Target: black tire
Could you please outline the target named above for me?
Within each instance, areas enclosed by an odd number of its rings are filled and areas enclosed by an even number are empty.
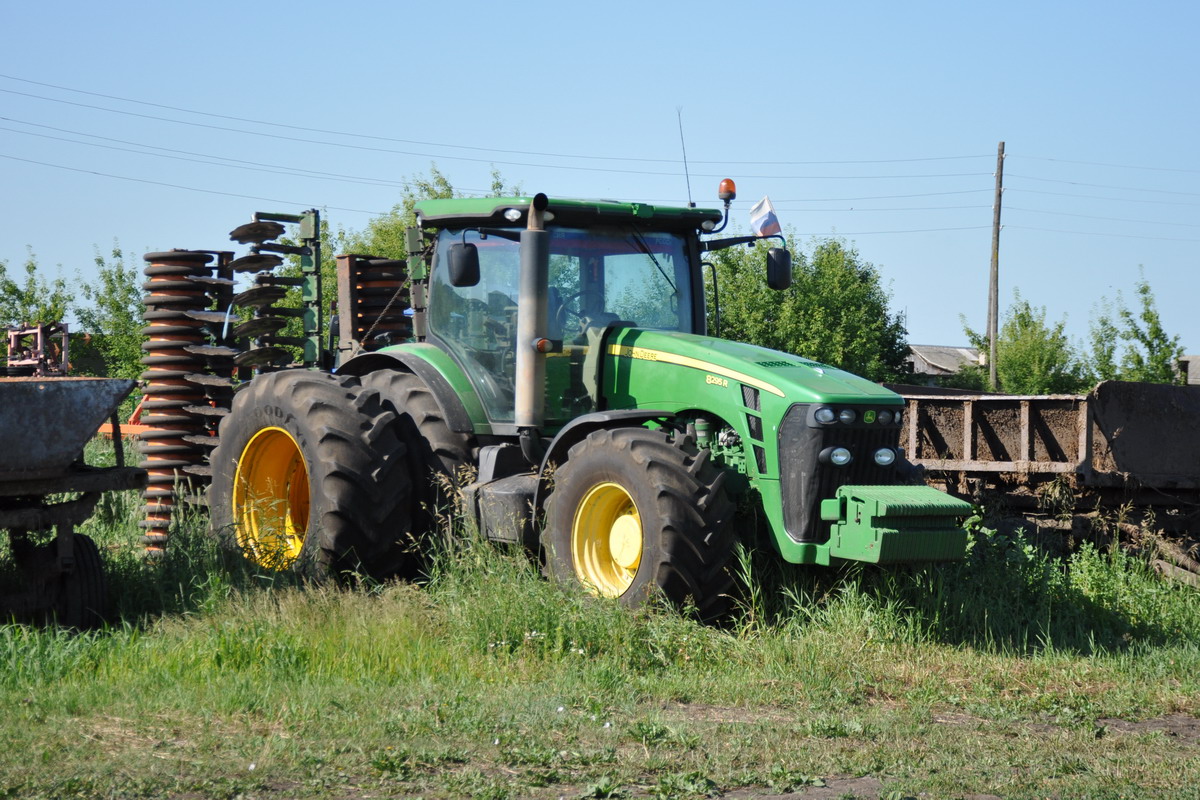
[[[723,487],[725,474],[710,463],[707,450],[699,451],[690,437],[641,428],[620,428],[594,432],[572,447],[565,462],[554,472],[542,537],[548,573],[557,580],[579,584],[596,594],[618,598],[626,606],[637,607],[659,593],[678,607],[691,602],[702,619],[716,618],[728,610],[733,579],[729,569],[737,541],[731,524],[735,510]]]
[[[411,491],[405,446],[394,434],[394,415],[384,409],[377,392],[363,389],[356,378],[303,370],[292,370],[259,375],[235,396],[231,412],[220,423],[219,444],[211,456],[213,479],[209,494],[211,526],[222,542],[264,568],[293,570],[317,579],[331,575],[342,579],[358,573],[381,580],[403,572],[410,559]]]
[[[82,630],[97,627],[103,623],[107,607],[107,584],[98,547],[90,537],[75,533],[73,544],[74,565],[72,571],[61,575],[58,599],[55,605],[55,613],[58,623],[66,627]]]
[[[362,377],[363,385],[378,391],[386,409],[396,414],[396,433],[407,446],[413,487],[413,508],[414,530],[418,538],[431,532],[436,527],[438,515],[454,510],[455,491],[462,482],[464,467],[474,463],[475,440],[473,435],[455,432],[450,428],[432,391],[424,381],[414,374],[395,370],[381,370]]]

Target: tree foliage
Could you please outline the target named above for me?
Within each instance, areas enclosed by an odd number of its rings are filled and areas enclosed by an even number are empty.
[[[856,249],[839,239],[815,240],[811,256],[792,246],[793,284],[781,293],[767,288],[765,277],[766,245],[760,242],[749,248],[736,246],[709,254],[716,273],[715,293],[710,281],[707,298],[710,331],[717,332],[718,300],[720,336],[800,355],[879,381],[900,380],[906,373],[906,331],[901,317],[889,310],[890,297],[875,266],[863,260]]]
[[[1094,309],[1085,350],[1074,346],[1065,333],[1065,320],[1047,324],[1045,307],[1034,307],[1014,290],[1014,302],[1003,319],[997,338],[997,390],[1014,394],[1076,393],[1087,391],[1098,381],[1117,380],[1163,383],[1180,383],[1184,378],[1177,365],[1185,352],[1178,336],[1169,335],[1163,327],[1149,283],[1142,277],[1135,284],[1138,309],[1132,310],[1125,305],[1119,292],[1115,305],[1104,298]],[[944,384],[967,388],[987,389],[986,368],[969,367]],[[987,338],[970,329],[964,322],[964,329],[973,346],[987,351]]]
[[[1098,381],[1112,379],[1159,383],[1181,383],[1185,378],[1177,366],[1185,351],[1178,335],[1169,335],[1163,327],[1151,287],[1142,274],[1134,285],[1138,307],[1136,311],[1128,308],[1119,293],[1115,309],[1106,300],[1102,302],[1091,324],[1092,368]],[[1124,344],[1118,361],[1117,354],[1119,343]]]
[[[6,262],[0,260],[0,321],[5,325],[20,325],[57,322],[64,320],[69,305],[74,298],[66,281],[60,275],[49,281],[39,275],[36,257],[31,251],[24,266],[24,282],[9,278]]]
[[[1048,324],[1046,308],[1033,306],[1014,289],[1014,299],[998,329],[996,347],[997,390],[1011,394],[1046,394],[1075,393],[1086,390],[1091,382],[1090,372],[1065,332],[1066,319]],[[965,332],[973,345],[983,351],[988,351],[987,337],[972,330],[964,324]]]
[[[338,231],[331,239],[331,252],[368,254],[383,258],[406,259],[405,229],[416,226],[415,205],[423,200],[452,198],[462,196],[435,164],[431,164],[428,175],[417,175],[408,179],[404,183],[401,199],[389,213],[373,218],[362,231]],[[496,197],[516,196],[521,192],[520,184],[508,185],[498,170],[491,171],[491,188],[489,196]]]
[[[64,278],[56,277],[50,281],[39,275],[36,257],[31,250],[24,266],[24,280],[9,276],[7,261],[0,261],[0,327],[23,326],[41,323],[45,324],[62,321],[73,296]],[[0,358],[7,356],[8,336],[0,335]]]
[[[91,334],[90,345],[102,358],[107,376],[123,378],[136,378],[143,368],[141,364],[144,321],[142,295],[137,266],[126,262],[126,256],[115,242],[107,259],[97,251],[94,260],[98,275],[93,283],[81,282],[81,292],[87,303],[75,305],[74,312],[81,330]]]
[[[1106,299],[1102,299],[1093,312],[1093,318],[1089,327],[1089,341],[1091,349],[1089,367],[1093,376],[1097,381],[1116,380],[1120,378],[1120,365],[1117,358],[1117,352],[1120,340],[1120,330],[1114,321],[1114,312],[1112,304]]]

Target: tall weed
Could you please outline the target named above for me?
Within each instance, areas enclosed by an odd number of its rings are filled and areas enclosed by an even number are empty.
[[[519,548],[499,548],[484,541],[470,526],[456,520],[454,535],[445,537],[432,558],[427,589],[430,598],[472,653],[495,658],[554,662],[565,659],[579,662],[600,660],[620,669],[651,670],[699,656],[704,649],[719,646],[717,632],[697,633],[703,630],[664,604],[636,611],[624,608],[617,601],[589,595],[572,586],[560,586],[542,577],[538,564]]]
[[[1200,592],[1163,581],[1141,560],[1116,548],[1104,553],[1089,544],[1065,559],[1056,558],[1038,547],[1026,531],[1001,532],[972,523],[968,553],[963,561],[942,564],[880,567],[854,564],[835,569],[782,566],[773,552],[746,551],[741,558],[742,583],[747,587],[734,625],[743,633],[770,630],[840,630],[854,636],[916,643],[933,641],[1022,654],[1056,648],[1084,653],[1128,647],[1132,643],[1200,642]]]

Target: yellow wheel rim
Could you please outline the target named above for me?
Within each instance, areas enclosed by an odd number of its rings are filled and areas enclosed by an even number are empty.
[[[571,534],[572,557],[577,576],[587,586],[604,597],[618,597],[629,589],[638,570],[644,542],[641,520],[636,505],[628,492],[617,483],[605,482],[592,487],[583,498],[575,512]]]
[[[258,431],[246,445],[239,460],[234,480],[233,511],[237,540],[247,558],[262,566],[273,569],[285,569],[299,559],[308,525],[310,502],[307,467],[298,442],[283,428],[271,427]]]

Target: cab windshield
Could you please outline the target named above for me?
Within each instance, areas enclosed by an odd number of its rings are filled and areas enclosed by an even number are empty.
[[[691,279],[685,238],[675,233],[641,230],[632,224],[584,229],[551,228],[548,303],[548,338],[564,341],[566,355],[587,343],[587,329],[616,325],[686,332],[693,332]],[[517,229],[491,233],[461,229],[441,231],[431,282],[429,331],[455,355],[474,383],[493,423],[513,420],[516,319],[520,259]],[[453,287],[448,280],[448,248],[458,242],[474,243],[478,247],[481,281],[474,287]],[[548,415],[554,416],[562,401],[548,392]]]

